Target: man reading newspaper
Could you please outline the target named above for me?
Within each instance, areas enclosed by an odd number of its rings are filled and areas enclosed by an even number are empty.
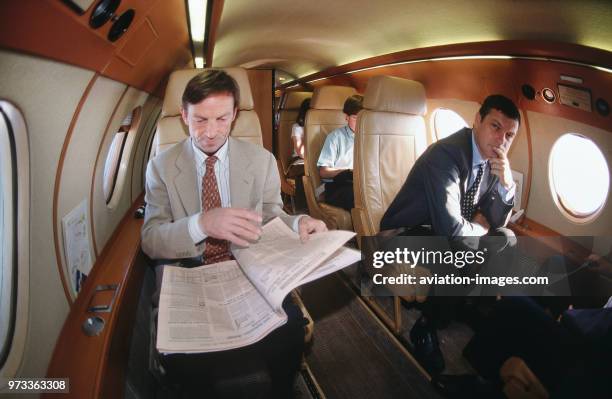
[[[142,249],[152,259],[173,261],[191,258],[191,264],[208,264],[231,260],[230,243],[244,247],[259,238],[262,222],[278,216],[305,241],[310,233],[326,231],[325,223],[307,216],[289,216],[283,212],[280,194],[280,182],[274,156],[259,146],[233,139],[229,135],[240,104],[240,93],[236,81],[224,71],[210,70],[196,75],[187,84],[182,97],[181,116],[189,131],[189,137],[160,154],[148,163],[146,178],[146,201],[147,205],[142,233]],[[174,354],[161,357],[169,375],[195,395],[205,396],[204,387],[214,387],[217,382],[233,378],[237,366],[264,360],[272,382],[272,397],[291,398],[293,380],[298,370],[303,348],[302,314],[296,306],[285,303],[289,321],[254,345],[230,351],[200,354]],[[159,289],[164,266],[157,266],[156,275]]]

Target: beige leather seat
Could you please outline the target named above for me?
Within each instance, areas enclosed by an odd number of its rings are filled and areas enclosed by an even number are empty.
[[[311,102],[311,107],[306,116],[305,127],[305,164],[304,189],[310,216],[323,220],[329,229],[344,229],[349,230],[353,229],[350,213],[344,209],[332,206],[319,201],[315,193],[321,182],[317,165],[318,158],[327,135],[333,130],[346,124],[346,118],[342,111],[345,100],[356,93],[355,88],[343,86],[324,86],[315,89]]]
[[[427,145],[426,130],[423,116],[426,110],[426,97],[423,85],[415,81],[387,76],[375,76],[370,79],[364,96],[363,110],[358,114],[354,152],[354,190],[355,206],[352,210],[353,225],[359,237],[376,235],[379,231],[380,221],[405,181],[410,170]],[[388,315],[372,297],[368,300],[377,314],[398,335],[401,329],[401,317],[400,296],[394,296],[394,316]],[[404,271],[400,265],[390,265],[385,270],[386,274],[410,273],[419,276],[428,274],[428,270],[418,267]],[[409,301],[417,300],[425,301],[427,287],[418,287],[423,289],[412,288],[408,294],[402,290],[402,299]]]
[[[355,206],[352,213],[354,227],[359,236],[376,235],[379,231],[379,227],[382,217],[404,183],[409,172],[417,159],[427,146],[426,130],[423,116],[426,110],[426,101],[425,90],[422,84],[415,81],[389,76],[375,76],[370,79],[364,97],[363,110],[358,114],[357,129],[354,151],[354,186]]]
[[[171,73],[166,90],[162,107],[161,116],[157,127],[156,148],[156,155],[182,140],[189,135],[187,128],[181,121],[181,98],[186,85],[191,78],[205,69],[182,69]],[[239,112],[233,125],[230,135],[239,139],[262,145],[262,136],[260,123],[257,114],[254,109],[254,103],[251,89],[246,70],[242,68],[221,68],[236,80],[240,90]]]

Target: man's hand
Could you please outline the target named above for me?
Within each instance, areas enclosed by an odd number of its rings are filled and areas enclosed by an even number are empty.
[[[489,162],[491,166],[491,173],[498,176],[500,182],[505,189],[508,190],[512,187],[514,183],[511,170],[510,165],[505,152],[499,147],[496,147],[492,149],[497,154],[498,158],[490,158]]]
[[[324,222],[306,215],[300,218],[298,225],[298,231],[301,241],[303,242],[307,241],[311,233],[323,232],[328,230]]]
[[[485,216],[480,212],[476,212],[473,217],[471,223],[474,223],[480,225],[488,231],[490,229],[490,225]]]
[[[250,241],[252,242],[258,240],[262,232],[260,225],[262,221],[262,217],[257,213],[251,210],[235,208],[216,208],[205,212],[200,213],[198,222],[201,229],[207,236],[219,239],[223,239],[240,246],[247,247]]]

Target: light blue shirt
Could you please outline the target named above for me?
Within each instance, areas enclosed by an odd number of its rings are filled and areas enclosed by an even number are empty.
[[[483,176],[487,176],[490,170],[490,165],[488,161],[482,157],[474,137],[474,133],[472,131],[472,169],[468,181],[467,190],[471,187],[476,178],[480,165],[484,164]],[[514,196],[516,186],[513,181],[513,185],[508,190],[498,181],[497,190],[506,203],[510,202]],[[478,201],[485,191],[485,185],[481,184],[478,196]]]
[[[317,164],[318,167],[324,166],[327,167],[353,169],[353,156],[354,140],[355,134],[347,125],[342,127],[335,129],[327,136],[319,157]],[[323,180],[327,182],[332,180]]]

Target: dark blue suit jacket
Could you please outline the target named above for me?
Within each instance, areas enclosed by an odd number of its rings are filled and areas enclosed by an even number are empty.
[[[461,216],[461,199],[465,192],[472,165],[472,129],[465,128],[433,144],[423,153],[415,163],[401,189],[381,220],[381,231],[401,227],[414,227],[420,225],[431,225],[435,234],[452,238],[478,235],[474,230],[474,225]],[[491,168],[487,167],[480,188],[481,197],[476,207],[487,219],[492,229],[504,226],[514,203],[505,203],[497,191],[498,177],[490,173]]]

